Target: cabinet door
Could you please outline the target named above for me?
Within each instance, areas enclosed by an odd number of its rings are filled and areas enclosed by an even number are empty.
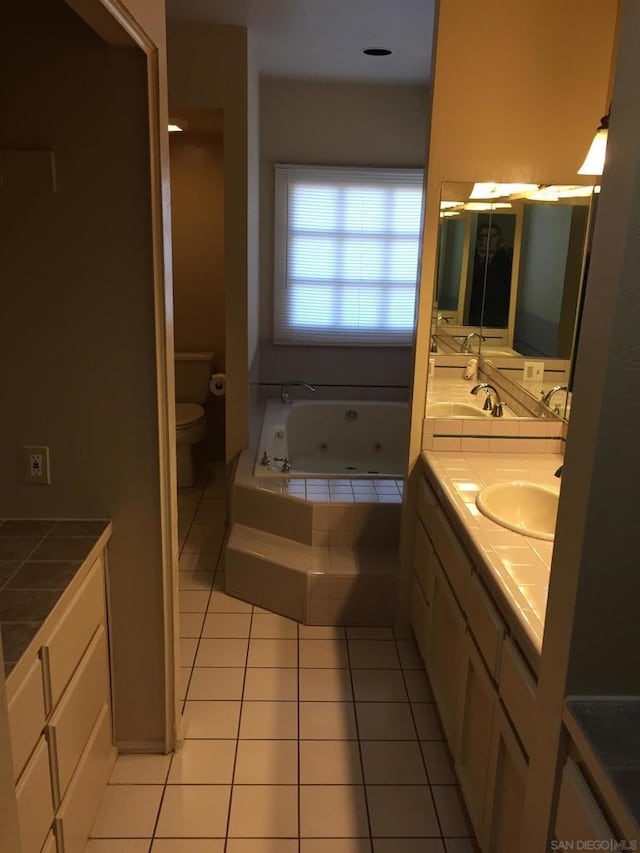
[[[433,547],[428,537],[420,520],[416,520],[413,566],[415,574],[421,586],[424,597],[429,604],[431,599],[432,589],[434,552]]]
[[[456,721],[458,698],[460,665],[465,625],[464,618],[438,560],[434,558],[434,577],[426,660],[429,677],[447,739],[451,745],[455,743]]]
[[[454,750],[455,765],[459,781],[476,835],[481,836],[483,822],[489,755],[494,714],[497,701],[497,692],[477,649],[471,634],[467,631],[464,638],[458,710],[457,740]]]
[[[424,661],[426,654],[426,648],[428,635],[429,621],[429,607],[425,599],[421,585],[414,575],[412,586],[411,603],[411,621],[417,645]]]
[[[495,709],[491,742],[484,814],[484,826],[480,841],[481,848],[488,853],[512,853],[520,849],[520,837],[522,826],[522,817],[526,787],[527,761],[501,705],[497,703]]]
[[[606,841],[617,836],[608,824],[594,797],[584,776],[575,762],[568,757],[562,775],[555,824],[555,837],[560,842],[565,842],[565,850],[571,845],[577,846],[580,841],[584,839]]]

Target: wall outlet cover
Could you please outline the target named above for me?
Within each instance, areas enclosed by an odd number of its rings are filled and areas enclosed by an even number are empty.
[[[544,372],[544,362],[525,361],[523,368],[523,380],[543,380]]]
[[[49,485],[51,482],[50,473],[49,446],[24,446],[23,451],[25,482],[32,484]]]

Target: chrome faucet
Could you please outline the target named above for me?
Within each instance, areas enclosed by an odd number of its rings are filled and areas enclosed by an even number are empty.
[[[309,391],[315,393],[317,389],[313,386],[301,381],[291,381],[282,385],[280,394],[282,403],[286,404],[290,404],[292,402],[289,395],[288,391],[289,387],[294,386],[299,386],[303,387]]]
[[[503,417],[503,406],[497,389],[493,386],[487,383],[481,383],[473,387],[470,392],[471,394],[476,395],[482,389],[486,390],[487,394],[483,409],[486,411],[491,411],[492,417]],[[492,391],[495,396],[495,403],[492,405],[491,396]]]
[[[468,353],[472,351],[469,344],[470,339],[474,337],[478,337],[482,341],[486,341],[486,337],[480,333],[474,333],[471,333],[465,337],[462,343],[462,353]]]
[[[553,395],[559,391],[563,391],[568,392],[569,390],[568,386],[564,385],[556,385],[543,395],[542,399],[542,403],[548,406]]]

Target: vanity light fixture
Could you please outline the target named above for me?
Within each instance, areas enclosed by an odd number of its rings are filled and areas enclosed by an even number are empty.
[[[460,215],[460,211],[458,210],[448,210],[440,213],[440,218],[446,218],[458,216]]]
[[[176,123],[169,123],[168,126],[168,132],[183,132],[184,128],[179,125]]]
[[[482,211],[512,208],[512,204],[507,202],[468,202],[464,204],[464,210]]]
[[[601,118],[600,123],[592,142],[584,162],[578,172],[578,174],[591,175],[602,175],[604,167],[608,137],[609,113]]]
[[[451,208],[461,208],[465,203],[461,201],[440,201],[440,209],[445,210]]]
[[[478,199],[485,199],[500,198],[519,193],[525,193],[529,191],[533,191],[538,188],[538,184],[522,183],[475,182],[469,200]]]

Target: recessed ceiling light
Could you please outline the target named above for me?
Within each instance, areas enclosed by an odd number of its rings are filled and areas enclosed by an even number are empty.
[[[372,56],[386,56],[391,55],[392,51],[388,49],[380,48],[370,48],[362,50],[364,54]]]

